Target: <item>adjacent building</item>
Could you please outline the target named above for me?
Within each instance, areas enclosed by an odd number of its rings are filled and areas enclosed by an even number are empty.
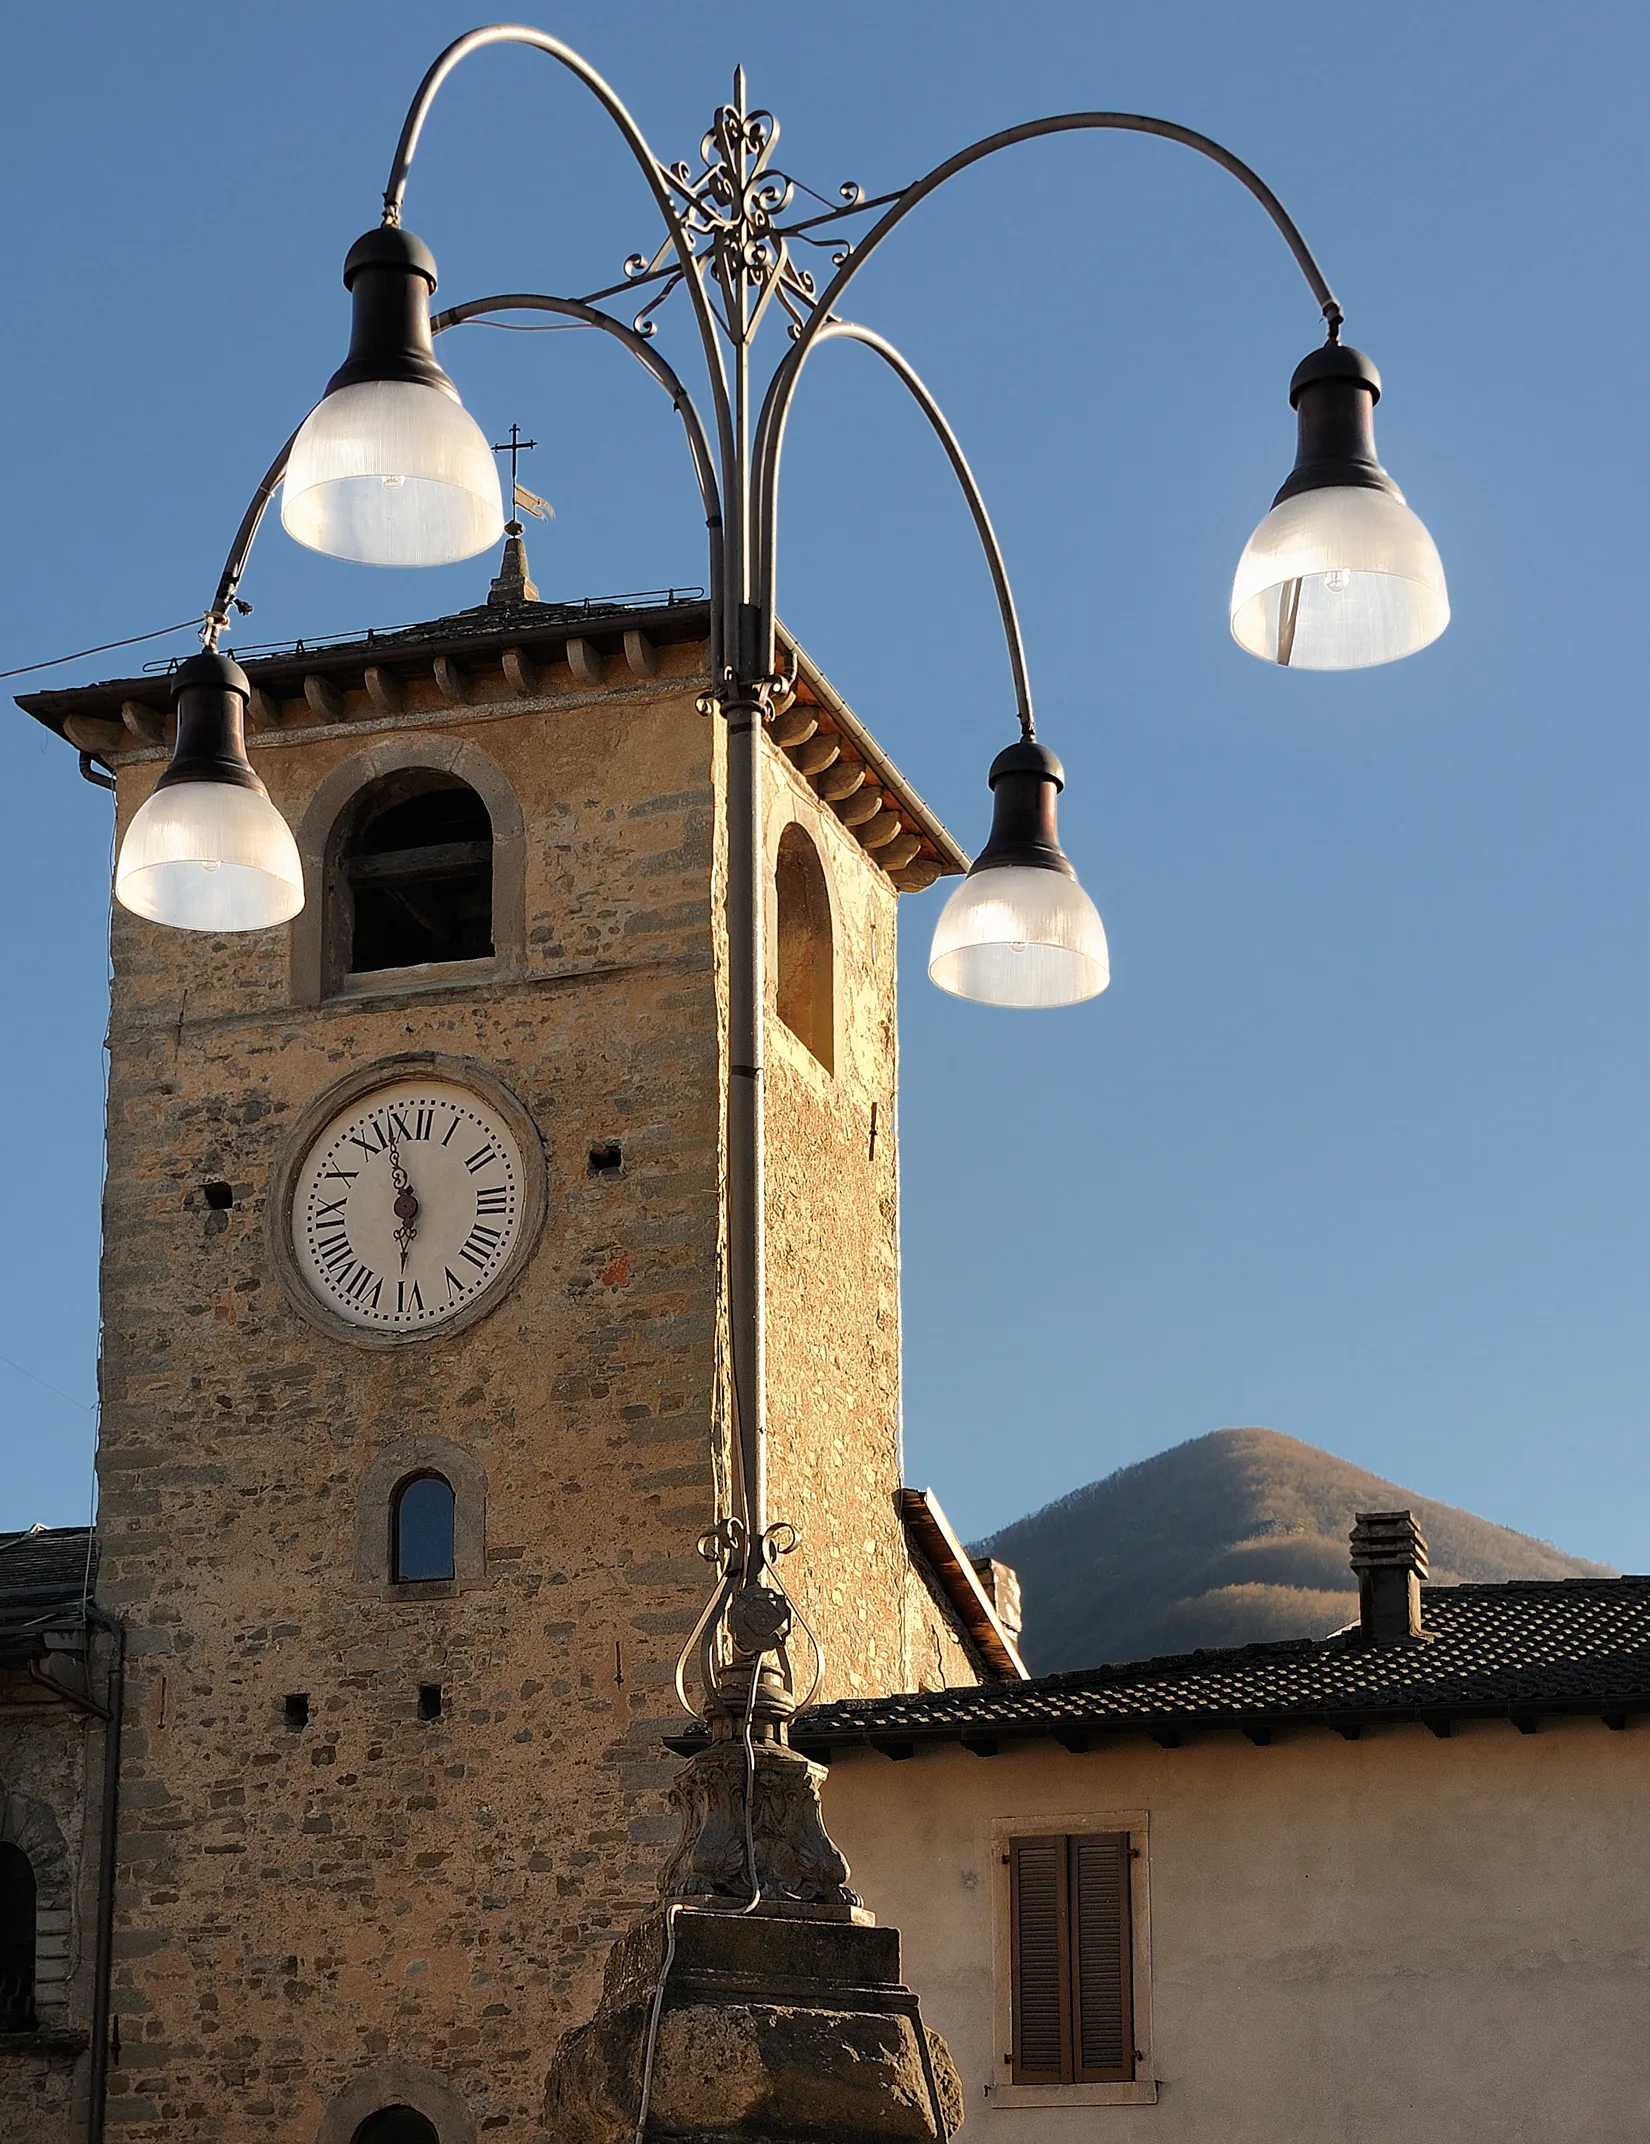
[[[1525,2137],[1622,2144],[1650,2133],[1650,2066],[1644,2058],[1650,1954],[1650,1578],[1424,1587],[1425,1548],[1407,1512],[1360,1520],[1352,1548],[1363,1591],[1360,1623],[1332,1638],[1222,1649],[987,1687],[827,1705],[797,1738],[831,1766],[825,1812],[870,1904],[902,1931],[904,1969],[958,2064],[978,2144],[1392,2144],[1411,2135],[1487,2144]]]

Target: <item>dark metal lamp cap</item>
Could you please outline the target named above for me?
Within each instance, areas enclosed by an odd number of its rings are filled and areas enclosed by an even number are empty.
[[[415,235],[400,228],[380,225],[362,235],[350,248],[343,267],[343,281],[346,289],[352,289],[356,277],[366,269],[389,269],[417,275],[425,279],[432,294],[437,286],[436,264],[429,248]]]
[[[1290,380],[1289,397],[1291,407],[1298,408],[1302,394],[1309,387],[1328,381],[1349,383],[1367,388],[1373,404],[1380,399],[1382,383],[1378,369],[1366,354],[1348,346],[1336,343],[1322,345],[1309,354],[1296,368]]]
[[[987,777],[993,796],[993,819],[988,843],[972,864],[970,876],[984,870],[1014,866],[1053,870],[1075,879],[1076,873],[1058,841],[1055,802],[1064,785],[1064,769],[1054,753],[1038,743],[1023,739],[996,755]]]
[[[175,701],[184,690],[201,686],[238,693],[244,702],[250,700],[251,686],[244,670],[230,655],[217,650],[203,651],[179,663],[168,680],[170,694]]]
[[[252,687],[244,671],[232,657],[217,651],[204,651],[181,662],[169,681],[177,713],[177,735],[172,759],[155,786],[159,789],[188,782],[208,782],[251,789],[261,796],[268,794],[246,755],[243,720]]]
[[[428,303],[437,281],[435,262],[428,248],[413,233],[382,225],[358,238],[347,254],[342,277],[352,299],[352,333],[347,359],[327,383],[326,395],[369,382],[397,381],[433,387],[458,399],[456,389],[434,357]]]
[[[1274,506],[1305,491],[1338,486],[1351,486],[1383,491],[1402,501],[1401,492],[1377,459],[1372,412],[1381,392],[1380,372],[1363,352],[1338,344],[1327,344],[1315,350],[1294,369],[1288,396],[1297,413],[1298,440],[1296,464],[1273,501]]]

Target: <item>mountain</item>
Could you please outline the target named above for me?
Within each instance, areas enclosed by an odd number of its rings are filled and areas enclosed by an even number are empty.
[[[1033,1674],[1270,1639],[1325,1635],[1356,1617],[1358,1598],[1346,1540],[1356,1511],[1410,1508],[1427,1539],[1432,1584],[1612,1575],[1609,1567],[1570,1556],[1551,1545],[1403,1489],[1300,1440],[1262,1428],[1229,1428],[1192,1440],[1073,1492],[972,1546],[972,1555],[996,1557],[1019,1571],[1026,1619],[1021,1648]]]

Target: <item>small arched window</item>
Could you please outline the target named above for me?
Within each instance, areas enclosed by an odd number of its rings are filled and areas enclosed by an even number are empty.
[[[356,2129],[350,2144],[441,2144],[440,2135],[434,2124],[423,2114],[405,2105],[383,2107],[371,2115]]]
[[[810,837],[802,826],[792,821],[781,834],[776,865],[776,940],[777,1010],[780,1018],[828,1071],[834,1069],[834,961],[829,895],[822,863]]]
[[[440,1474],[424,1472],[400,1483],[391,1501],[391,1582],[452,1581],[455,1577],[454,1537],[455,1497],[451,1484]]]
[[[37,1887],[33,1868],[26,1854],[15,1843],[0,1843],[0,2033],[35,2030],[35,1980],[37,1909]]]
[[[329,890],[335,909],[332,933],[335,968],[352,975],[493,956],[493,828],[486,804],[473,788],[438,770],[409,768],[368,786],[354,801],[339,832]]]

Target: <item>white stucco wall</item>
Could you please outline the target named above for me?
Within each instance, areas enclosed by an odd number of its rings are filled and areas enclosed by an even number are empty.
[[[1650,2136],[1650,1721],[1619,1732],[1579,1719],[1523,1736],[1509,1722],[1470,1724],[1443,1741],[1418,1725],[1377,1730],[1352,1744],[1326,1730],[1302,1729],[1257,1748],[1235,1733],[1205,1736],[1175,1751],[1132,1737],[1083,1755],[1040,1740],[983,1759],[949,1744],[898,1763],[866,1751],[838,1759],[824,1792],[827,1819],[871,1908],[903,1932],[905,1976],[959,2063],[976,2144],[1382,2144],[1419,2137],[1445,2144],[1610,2144]],[[1052,1830],[1079,1816],[1100,1829],[1143,1815],[1148,1829],[1151,1966],[1148,2072],[1159,2081],[1155,2105],[1008,2105],[996,1958],[1006,1897],[996,1839],[1008,1818]]]

